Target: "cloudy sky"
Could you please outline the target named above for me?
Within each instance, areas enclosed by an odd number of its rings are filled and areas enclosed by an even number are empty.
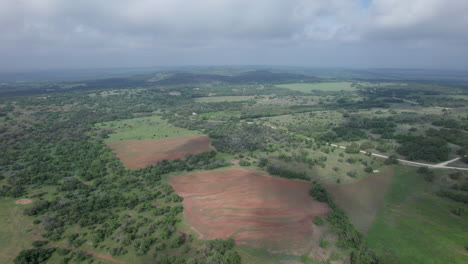
[[[192,65],[289,65],[319,67],[383,67],[468,69],[468,0],[200,0],[0,0],[0,70],[19,70],[40,69]]]

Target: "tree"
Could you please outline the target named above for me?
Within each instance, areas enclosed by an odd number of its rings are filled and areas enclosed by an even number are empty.
[[[32,249],[22,250],[14,260],[14,264],[38,264],[46,262],[52,255],[56,249],[52,248],[46,248],[48,249],[40,248],[34,248]]]

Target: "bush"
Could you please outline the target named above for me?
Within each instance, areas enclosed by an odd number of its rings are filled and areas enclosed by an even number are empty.
[[[463,174],[459,171],[451,173],[450,172],[449,177],[454,180],[455,180],[459,179],[462,175]]]
[[[345,152],[349,154],[355,154],[360,153],[360,148],[358,144],[354,143],[350,145],[351,146],[346,147]]]
[[[329,203],[331,200],[331,198],[329,194],[325,189],[326,188],[322,187],[319,183],[315,183],[312,188],[310,192],[310,195],[316,200],[320,202],[322,202]]]
[[[313,221],[314,224],[318,226],[321,226],[325,224],[325,220],[324,218],[320,216],[316,216]]]
[[[399,162],[396,155],[390,155],[384,162],[385,166],[386,165],[398,164]]]
[[[241,161],[240,159],[239,165],[242,166],[249,166],[252,164],[246,160],[242,159]]]
[[[440,189],[437,193],[439,196],[448,198],[457,202],[468,204],[468,195],[457,192],[444,189]]]
[[[258,164],[259,167],[262,168],[268,165],[269,164],[269,160],[266,158],[260,158]]]
[[[327,241],[323,239],[321,239],[319,243],[319,245],[320,247],[325,249],[326,248],[331,244]]]
[[[428,182],[433,182],[435,177],[433,173],[431,172],[432,173],[428,173],[424,175],[424,179]]]
[[[18,256],[14,259],[14,263],[17,264],[37,264],[46,262],[52,255],[56,249],[50,248],[45,249],[41,248],[35,248],[33,249],[29,249],[21,251]]]
[[[45,240],[39,240],[35,241],[32,243],[33,247],[41,247],[48,244],[49,242]]]
[[[267,171],[269,174],[278,176],[286,178],[294,178],[298,179],[309,180],[309,178],[306,174],[305,172],[296,172],[283,167],[283,166],[276,164],[271,164],[267,166]]]
[[[347,172],[347,175],[353,178],[356,178],[357,176],[357,172],[355,171],[351,171]]]

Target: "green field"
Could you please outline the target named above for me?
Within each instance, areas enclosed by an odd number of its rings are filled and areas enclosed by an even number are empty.
[[[352,91],[357,90],[353,87],[351,87],[351,82],[325,82],[323,83],[295,83],[276,85],[277,87],[290,89],[292,90],[304,92],[310,92],[314,90],[327,91]]]
[[[254,98],[254,96],[213,96],[209,97],[200,97],[195,99],[196,102],[206,103],[221,102],[229,102],[242,101],[246,101],[250,100]]]
[[[97,125],[98,128],[107,128],[112,130],[112,132],[105,142],[125,141],[148,139],[157,139],[177,137],[194,136],[203,135],[200,132],[177,127],[170,124],[164,120],[162,120],[160,116],[152,116],[148,117],[143,117],[123,120],[108,122]]]
[[[229,120],[233,118],[240,118],[241,116],[241,112],[239,111],[219,111],[217,112],[213,112],[205,113],[198,115],[200,117],[204,119],[206,118],[207,120],[224,121]]]
[[[17,199],[7,198],[0,198],[0,205],[0,263],[13,263],[13,259],[22,249],[30,248],[34,233],[41,229],[36,225],[32,224],[32,217],[25,216],[22,211],[32,205],[28,205],[14,204]]]
[[[421,174],[416,173],[414,168],[398,166],[391,185],[385,199],[384,204],[381,208],[373,225],[370,230],[366,239],[370,246],[374,249],[390,263],[424,263],[428,264],[445,263],[468,263],[468,253],[466,249],[468,233],[468,218],[466,214],[460,217],[451,214],[450,210],[459,207],[464,207],[466,212],[467,208],[462,204],[438,197],[434,193],[433,187],[422,179]]]

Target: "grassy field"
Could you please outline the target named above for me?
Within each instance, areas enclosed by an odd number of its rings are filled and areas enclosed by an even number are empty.
[[[32,218],[24,215],[22,211],[32,205],[28,205],[14,204],[17,199],[7,198],[0,198],[0,263],[13,263],[13,260],[18,253],[23,249],[30,248],[34,233],[38,231],[40,228],[32,223]]]
[[[157,139],[178,137],[195,136],[203,135],[199,132],[176,127],[168,123],[159,116],[151,116],[149,117],[143,117],[124,120],[108,122],[98,125],[99,128],[107,128],[112,130],[111,135],[104,141],[107,142],[124,141],[148,139]]]
[[[239,111],[220,111],[218,112],[213,112],[205,113],[198,115],[198,117],[205,118],[208,120],[220,121],[224,121],[228,120],[232,118],[240,118],[241,116],[241,112]]]
[[[342,91],[340,90],[348,91],[352,91],[357,90],[353,87],[351,87],[351,82],[326,82],[322,83],[295,83],[276,85],[277,87],[290,89],[292,90],[304,92],[310,92],[314,90],[327,91]]]
[[[254,98],[254,96],[213,96],[209,97],[204,97],[196,98],[195,101],[198,102],[204,103],[221,102],[229,102],[242,101],[246,101]]]
[[[385,199],[384,204],[381,208],[373,225],[370,230],[366,239],[370,246],[391,263],[425,263],[429,264],[444,263],[468,263],[468,253],[466,249],[468,233],[468,218],[466,214],[460,217],[451,214],[450,210],[459,207],[467,207],[462,204],[438,197],[434,193],[433,187],[422,179],[421,175],[415,172],[415,168],[398,166],[391,185]]]
[[[325,185],[326,189],[332,194],[333,198],[337,203],[348,215],[351,221],[359,231],[365,234],[372,224],[383,201],[385,193],[389,186],[394,172],[391,167],[387,167],[381,172],[349,184],[338,184],[334,183]]]

